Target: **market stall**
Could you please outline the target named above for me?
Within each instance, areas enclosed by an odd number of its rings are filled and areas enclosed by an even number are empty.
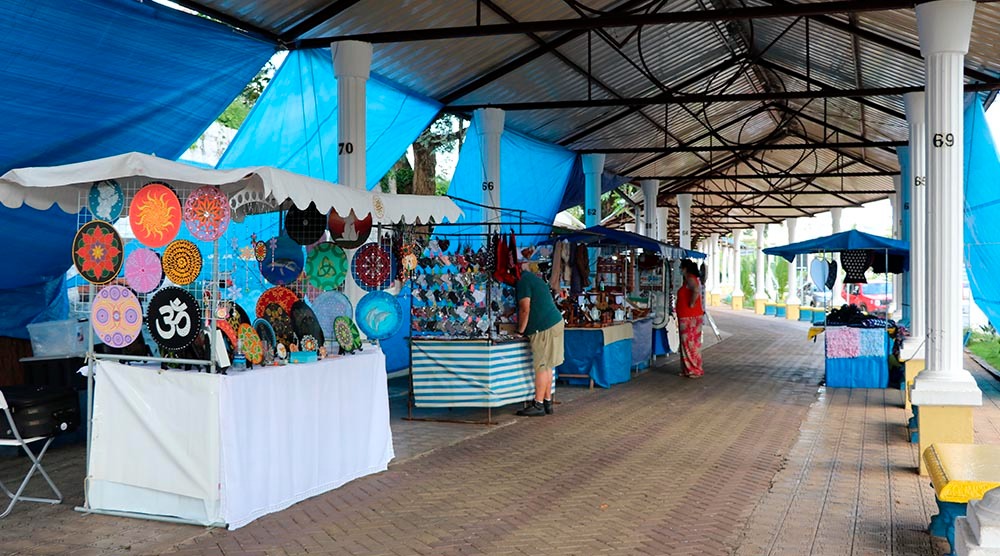
[[[419,252],[419,257],[414,256],[407,277],[412,292],[410,312],[411,334],[411,417],[413,408],[479,407],[488,409],[484,423],[492,423],[492,408],[534,399],[534,374],[529,346],[526,339],[513,334],[514,289],[499,283],[495,278],[496,273],[516,264],[516,237],[511,229],[507,234],[457,234],[450,236],[439,227],[440,234],[421,242],[415,237],[407,237],[413,230],[403,230],[401,244]]]
[[[566,337],[566,361],[557,370],[557,376],[572,383],[582,382],[606,387],[629,380],[631,369],[648,366],[657,352],[656,345],[664,352],[665,328],[669,322],[667,315],[671,314],[674,284],[678,283],[676,262],[683,258],[703,258],[705,254],[669,245],[638,234],[596,226],[555,238],[557,252],[561,242],[564,250],[583,257],[578,249],[591,250],[597,255],[596,272],[592,283],[572,275],[562,277],[560,285],[569,288],[570,294],[562,306],[567,322]],[[569,264],[571,271],[579,265]]]
[[[824,326],[814,326],[810,331],[810,338],[823,332],[825,352],[826,385],[832,387],[865,388],[886,388],[889,383],[889,357],[895,345],[891,338],[897,334],[897,326],[885,315],[869,314],[854,306],[846,305],[828,312],[822,320]],[[792,262],[797,255],[809,253],[840,253],[845,275],[844,284],[866,283],[865,273],[870,268],[881,274],[904,272],[908,268],[909,246],[906,242],[852,230],[789,245],[764,249],[764,253],[783,257]],[[834,265],[830,265],[824,278],[839,271]]]
[[[267,167],[221,171],[201,169],[136,153],[129,154],[59,167],[12,170],[0,178],[0,202],[9,207],[26,205],[43,210],[56,204],[65,212],[78,215],[79,227],[70,251],[82,286],[73,308],[90,316],[88,360],[88,442],[85,502],[79,511],[236,527],[367,474],[384,470],[393,456],[384,357],[377,344],[362,344],[361,332],[374,342],[392,336],[401,324],[402,308],[388,292],[395,266],[392,243],[371,230],[401,222],[453,221],[462,213],[449,198],[373,194]],[[340,293],[348,281],[355,290]]]

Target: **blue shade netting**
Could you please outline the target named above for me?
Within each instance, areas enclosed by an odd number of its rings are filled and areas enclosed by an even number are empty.
[[[218,164],[217,168],[234,168],[259,165],[272,166],[332,182],[338,182],[338,93],[330,49],[312,49],[291,51],[257,102]],[[367,82],[366,138],[367,188],[371,190],[433,120],[440,110],[440,104],[402,89],[374,75]]]
[[[964,116],[964,155],[965,211],[964,225],[965,259],[972,297],[994,326],[1000,324],[1000,252],[1000,197],[1000,165],[994,140],[990,132],[981,103],[973,97],[973,101],[967,104]]]

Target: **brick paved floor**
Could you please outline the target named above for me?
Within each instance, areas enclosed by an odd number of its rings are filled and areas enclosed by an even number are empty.
[[[498,427],[400,421],[406,405],[395,399],[393,426],[397,457],[387,472],[366,477],[232,532],[73,513],[70,508],[79,501],[82,451],[78,448],[58,449],[47,462],[68,494],[69,505],[50,507],[24,504],[0,524],[0,554],[414,554],[742,554],[942,554],[944,548],[922,532],[933,509],[933,490],[915,475],[916,448],[905,441],[899,392],[875,390],[822,390],[822,344],[805,343],[805,324],[716,309],[716,320],[732,336],[705,351],[707,377],[698,381],[678,377],[676,361],[662,361],[656,369],[609,390],[562,387],[556,416],[518,421],[504,414]],[[989,402],[976,415],[977,440],[1000,442],[1000,390],[993,379],[977,372]],[[22,471],[18,462],[0,464],[4,481]]]

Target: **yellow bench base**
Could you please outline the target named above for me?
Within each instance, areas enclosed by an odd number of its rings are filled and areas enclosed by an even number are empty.
[[[731,305],[732,309],[737,310],[742,310],[744,307],[744,296],[732,296],[731,301]]]
[[[765,314],[766,309],[767,301],[763,299],[754,299],[754,308],[755,314],[760,315]]]
[[[921,454],[925,454],[920,460],[919,475],[928,475],[928,470],[925,455],[933,444],[957,444],[972,445],[974,441],[973,432],[973,418],[971,406],[937,406],[921,405],[918,412],[919,448]],[[1000,477],[1000,470],[998,470],[998,477]]]
[[[799,320],[800,314],[800,305],[786,305],[786,319],[795,321]]]

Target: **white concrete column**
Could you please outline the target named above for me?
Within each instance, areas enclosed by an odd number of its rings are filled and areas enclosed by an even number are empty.
[[[973,406],[982,404],[981,392],[969,372],[963,369],[962,315],[961,301],[963,258],[963,82],[964,56],[968,49],[975,4],[973,0],[941,0],[916,5],[921,52],[925,59],[928,151],[926,197],[927,212],[926,235],[928,246],[926,299],[934,301],[926,306],[926,368],[916,379],[911,402],[920,406]],[[921,424],[921,447],[925,441]]]
[[[501,160],[501,139],[504,128],[505,114],[503,110],[493,108],[475,109],[473,116],[479,138],[479,145],[483,162],[482,175],[482,190],[481,203],[488,207],[502,207],[500,164]],[[483,214],[483,221],[490,223],[499,223],[501,219],[501,212],[494,208],[485,208]],[[486,226],[484,231],[488,233],[490,226]]]
[[[718,233],[714,233],[710,235],[710,248],[712,251],[712,262],[710,266],[710,272],[712,281],[711,286],[706,289],[710,294],[712,306],[718,306],[721,302],[722,261],[723,255],[723,251],[719,242],[720,237]]]
[[[331,48],[338,93],[338,183],[344,186],[366,190],[366,86],[369,76],[373,49],[371,44],[357,41],[332,42]],[[348,273],[344,286],[344,293],[355,306],[366,293],[355,281],[352,274]],[[349,262],[353,259],[354,250],[345,250]]]
[[[787,306],[801,306],[801,301],[799,290],[797,272],[797,262],[798,256],[789,266],[789,276],[788,293],[785,301]],[[796,235],[797,218],[787,218],[786,223],[788,231],[788,238],[789,244],[797,242]]]
[[[357,41],[332,42],[331,48],[338,92],[338,183],[358,189],[366,189],[366,86],[369,76],[373,49],[371,44]]]
[[[759,223],[754,225],[754,229],[756,233],[756,246],[755,289],[755,294],[754,298],[755,306],[755,312],[763,315],[768,297],[766,291],[766,257],[763,251],[764,247],[764,236],[765,224]]]
[[[691,249],[691,216],[692,194],[677,194],[677,201],[679,216],[679,235],[680,247],[687,249]]]
[[[831,297],[831,307],[838,308],[847,302],[842,293],[844,271],[840,262],[839,252],[832,257],[837,263],[837,273]],[[842,222],[842,214],[843,208],[831,208],[832,232],[835,234],[843,231]]]
[[[733,296],[733,308],[738,309],[742,308],[742,301],[744,294],[742,287],[741,242],[742,230],[733,230],[733,245],[732,270],[731,274],[733,285],[732,298]]]
[[[669,243],[669,232],[668,234],[669,226],[669,207],[656,207],[656,220],[657,230],[656,237],[660,242]]]
[[[659,215],[657,208],[657,198],[659,186],[658,180],[647,179],[640,181],[640,186],[642,190],[644,199],[643,211],[644,217],[644,227],[639,233],[647,237],[658,239],[658,224],[657,222]]]
[[[602,154],[583,154],[582,162],[585,179],[585,226],[590,227],[599,225],[603,217],[601,213],[601,197],[602,175],[605,163],[606,155]]]
[[[908,309],[910,337],[906,342],[902,358],[907,360],[913,358],[924,359],[923,345],[926,331],[927,305],[926,301],[927,285],[927,230],[926,226],[927,212],[926,162],[927,148],[926,107],[925,93],[917,92],[903,95],[909,131],[909,164],[910,183],[900,185],[909,189],[910,209],[909,228],[910,250],[908,297]],[[962,244],[961,219],[959,225],[959,250]],[[959,174],[959,188],[961,189],[962,177],[960,167]]]

